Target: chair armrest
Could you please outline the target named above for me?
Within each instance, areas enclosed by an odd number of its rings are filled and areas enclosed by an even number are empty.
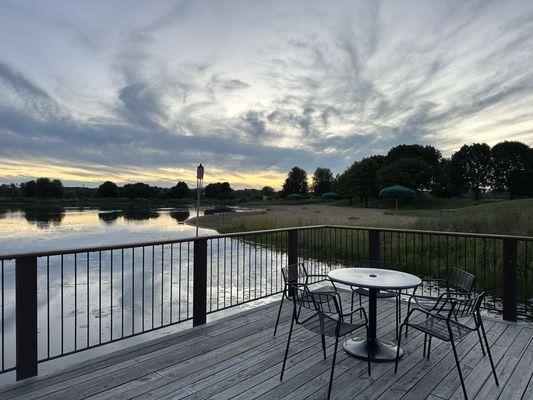
[[[354,313],[362,312],[363,315],[365,320],[365,323],[368,323],[368,319],[367,317],[366,310],[363,308],[365,307],[360,307],[346,313],[343,312],[341,315],[342,318],[349,317],[352,315],[356,314]]]

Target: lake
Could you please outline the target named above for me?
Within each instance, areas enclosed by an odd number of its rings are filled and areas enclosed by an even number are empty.
[[[138,247],[134,249],[73,254],[62,256],[40,257],[38,261],[38,351],[40,360],[46,360],[77,350],[98,345],[153,329],[160,334],[179,329],[181,325],[171,326],[174,322],[187,320],[192,314],[192,242],[174,245]],[[186,220],[196,215],[195,209],[176,207],[143,207],[123,205],[95,207],[35,207],[3,206],[0,210],[0,254],[111,245],[195,237],[196,228],[187,224]],[[212,241],[209,248],[208,310],[222,310],[234,304],[244,303],[248,299],[260,298],[279,289],[282,285],[279,271],[284,255],[275,251],[261,252],[261,246],[239,239]],[[13,261],[6,261],[2,263],[1,281],[3,285],[3,351],[7,368],[14,364],[15,330],[15,273]],[[199,228],[199,236],[216,234],[216,231]],[[76,359],[90,356],[84,352],[75,354]],[[125,345],[120,340],[111,346],[115,348]],[[102,352],[102,347],[90,350],[91,354]],[[224,315],[223,311],[215,313],[212,317]],[[62,361],[57,363],[60,367],[66,364]]]
[[[32,207],[4,206],[0,208],[0,254],[83,247],[169,239],[175,239],[195,236],[195,227],[184,223],[188,219],[197,213],[193,208],[146,207],[127,205],[106,206],[100,207]],[[199,233],[205,235],[216,233],[212,230],[200,228]],[[202,209],[199,215],[203,215]]]

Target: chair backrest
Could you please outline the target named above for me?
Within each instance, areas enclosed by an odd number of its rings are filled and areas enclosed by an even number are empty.
[[[485,293],[483,292],[479,294],[472,296],[468,298],[458,299],[451,300],[454,305],[449,313],[456,318],[475,317],[477,323],[477,318],[480,314],[479,313]]]
[[[365,268],[377,268],[395,270],[401,270],[403,269],[401,264],[394,262],[385,262],[381,261],[364,259],[365,260],[360,260],[354,264],[356,267]]]
[[[446,283],[448,289],[452,289],[457,292],[465,294],[470,294],[473,290],[475,279],[474,275],[463,270],[455,267],[450,270]]]
[[[293,294],[292,298],[295,306],[300,306],[309,310],[316,311],[320,314],[335,314],[341,317],[342,313],[342,309],[340,303],[340,299],[338,294],[334,292],[311,292],[306,284],[289,283],[289,290],[292,290]]]
[[[306,279],[308,275],[307,271],[303,263],[297,263],[282,267],[281,270],[283,279],[286,284],[291,283],[306,283],[301,281],[302,279]]]

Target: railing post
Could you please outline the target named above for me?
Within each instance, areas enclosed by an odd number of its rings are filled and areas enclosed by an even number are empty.
[[[507,321],[517,321],[517,239],[503,239],[503,258],[502,262],[503,286],[503,319]]]
[[[16,276],[16,364],[16,379],[19,380],[31,377],[36,376],[38,372],[37,363],[37,257],[26,257],[24,258],[17,258],[15,262]]]
[[[288,230],[288,265],[293,265],[298,263],[298,229]],[[289,268],[288,272],[289,274],[289,283],[298,283],[298,272],[297,268]],[[289,295],[291,296],[293,295],[292,290],[289,290]]]
[[[369,244],[368,242],[369,248],[369,260],[378,261],[379,261],[380,257],[380,232],[377,230],[369,230]]]
[[[196,239],[194,242],[193,278],[193,326],[202,325],[206,323],[207,303],[207,239]]]

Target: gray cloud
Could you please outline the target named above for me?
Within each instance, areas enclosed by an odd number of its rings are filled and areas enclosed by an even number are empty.
[[[6,17],[0,16],[0,32],[7,46],[0,49],[0,157],[54,162],[110,171],[186,167],[201,160],[228,171],[285,171],[296,163],[310,170],[324,164],[338,173],[356,158],[387,151],[392,145],[417,142],[439,146],[448,153],[466,142],[519,138],[533,145],[533,85],[533,4],[521,1],[424,2],[364,1],[329,3],[310,1],[299,3],[272,2],[257,7],[245,2],[184,2],[174,5],[154,1],[149,8],[132,4],[85,5],[83,10],[75,11],[65,3],[56,3],[47,13],[29,12],[30,6],[6,4]],[[41,33],[30,41],[17,34],[17,25]]]

